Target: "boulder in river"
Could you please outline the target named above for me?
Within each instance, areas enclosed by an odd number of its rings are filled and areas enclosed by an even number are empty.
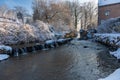
[[[12,49],[10,46],[0,45],[0,54],[3,53],[11,53]]]
[[[9,59],[9,55],[5,54],[0,54],[0,61],[3,60],[7,59],[8,57]]]

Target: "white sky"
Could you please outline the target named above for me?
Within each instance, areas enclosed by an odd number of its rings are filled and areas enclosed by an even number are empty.
[[[81,4],[82,3],[91,1],[97,3],[99,1],[97,0],[79,0]],[[76,0],[73,0],[74,2]],[[67,1],[72,1],[70,0]],[[64,1],[65,0],[63,0],[63,1]]]
[[[99,1],[97,0],[80,0],[80,2],[87,2],[91,1],[97,3]]]

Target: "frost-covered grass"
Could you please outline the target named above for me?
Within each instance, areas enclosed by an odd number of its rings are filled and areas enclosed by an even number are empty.
[[[0,61],[5,59],[9,58],[9,55],[5,54],[0,54]]]
[[[118,69],[111,74],[107,77],[102,79],[97,79],[100,80],[120,80],[120,68]]]

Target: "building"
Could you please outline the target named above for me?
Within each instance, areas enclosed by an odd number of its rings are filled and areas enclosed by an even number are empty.
[[[100,24],[106,20],[107,19],[120,17],[120,0],[98,0],[98,24]]]

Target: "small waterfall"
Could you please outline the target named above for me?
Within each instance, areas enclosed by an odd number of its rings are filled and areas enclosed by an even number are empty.
[[[56,40],[55,42],[55,46],[58,47],[60,46],[58,44]]]
[[[23,55],[27,54],[27,49],[26,48],[22,48],[21,51]]]
[[[43,45],[38,45],[38,49],[41,50],[43,49]]]
[[[19,56],[19,54],[18,49],[15,49],[14,56]]]
[[[26,54],[27,52],[27,48],[25,46],[24,51]]]
[[[42,45],[42,49],[45,49],[45,45],[43,43]]]
[[[40,46],[41,45],[36,45],[35,48],[37,51],[41,49]]]
[[[34,45],[32,48],[32,52],[36,52]]]
[[[22,49],[20,49],[22,54],[24,54],[24,49],[20,48]]]
[[[42,50],[47,50],[49,49],[45,47],[45,44],[42,44]]]
[[[55,47],[54,44],[50,44],[50,47],[53,48]]]

